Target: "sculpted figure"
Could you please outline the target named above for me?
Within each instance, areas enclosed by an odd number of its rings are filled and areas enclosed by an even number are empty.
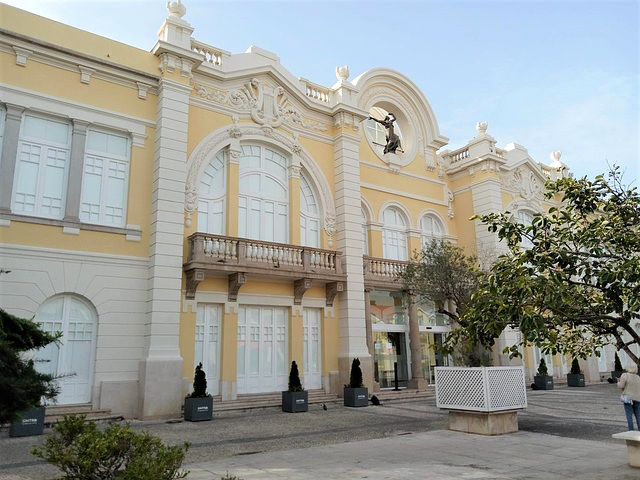
[[[369,118],[375,121],[385,127],[386,131],[386,137],[387,143],[384,149],[384,154],[389,153],[395,154],[397,150],[404,153],[404,152],[401,146],[401,142],[400,138],[394,131],[394,123],[396,119],[393,113],[388,113],[390,114],[386,115],[384,120],[379,120],[371,116]]]

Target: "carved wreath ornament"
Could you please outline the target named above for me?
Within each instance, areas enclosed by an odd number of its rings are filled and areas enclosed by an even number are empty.
[[[292,139],[275,131],[271,126],[265,125],[259,127],[252,125],[241,125],[237,123],[238,118],[234,116],[234,124],[228,127],[209,138],[203,145],[198,148],[197,152],[190,162],[185,188],[185,226],[189,228],[192,224],[192,215],[198,204],[198,182],[204,163],[209,161],[213,155],[229,144],[230,139],[237,139],[243,136],[268,138],[282,145],[300,158],[300,162],[313,180],[319,192],[324,212],[324,229],[329,238],[329,247],[333,247],[333,237],[336,233],[336,217],[334,201],[327,181],[320,169],[302,147],[298,141],[297,135]],[[230,155],[237,160],[241,152],[234,150],[229,150]]]

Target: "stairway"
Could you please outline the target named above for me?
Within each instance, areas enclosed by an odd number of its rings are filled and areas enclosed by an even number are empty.
[[[112,415],[111,410],[105,409],[93,409],[90,403],[85,404],[63,405],[50,405],[46,406],[45,415],[45,426],[50,427],[62,419],[64,415],[69,415],[73,414],[86,416],[86,420],[97,421],[122,420],[124,418],[120,415]]]
[[[229,400],[223,402],[220,396],[214,396],[214,412],[255,409],[260,408],[277,407],[281,407],[282,397],[281,392],[272,392],[274,393],[252,394],[240,394],[236,400]],[[308,401],[309,405],[327,403],[337,403],[343,400],[336,395],[327,394],[322,390],[308,390]]]
[[[428,387],[424,390],[406,389],[402,389],[398,391],[390,390],[384,390],[376,392],[369,392],[369,398],[373,395],[377,396],[382,403],[390,403],[408,401],[419,399],[435,399],[436,395],[435,387]]]

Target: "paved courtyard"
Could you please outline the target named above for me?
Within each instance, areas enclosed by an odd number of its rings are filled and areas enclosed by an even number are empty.
[[[626,423],[617,388],[607,383],[579,388],[558,388],[553,391],[528,391],[529,408],[519,414],[520,433],[498,437],[486,437],[447,431],[447,413],[437,410],[434,399],[385,404],[381,406],[356,409],[331,404],[326,412],[319,406],[312,406],[307,414],[287,414],[274,409],[216,414],[213,421],[200,423],[132,422],[134,429],[151,431],[170,443],[192,442],[185,464],[194,479],[218,479],[227,472],[245,479],[272,478],[484,478],[546,479],[557,478],[639,479],[640,472],[626,465],[626,448],[622,442],[611,439],[611,434],[626,430]],[[0,479],[53,478],[57,470],[28,454],[29,449],[42,441],[42,437],[9,438],[6,428],[0,434]]]

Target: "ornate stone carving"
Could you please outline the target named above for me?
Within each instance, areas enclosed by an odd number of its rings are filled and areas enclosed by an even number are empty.
[[[205,271],[200,269],[193,269],[186,272],[186,287],[185,298],[189,300],[194,300],[195,296],[199,283],[204,280],[205,276]]]
[[[229,131],[229,136],[232,138],[236,139],[241,137],[242,136],[242,132],[238,126],[238,121],[239,119],[237,115],[232,116],[233,125]]]
[[[236,302],[238,293],[240,289],[247,281],[247,274],[242,272],[237,272],[229,276],[228,291],[228,302]]]
[[[476,129],[479,135],[485,135],[488,127],[488,123],[485,121],[481,122],[477,122],[476,127]]]
[[[508,188],[516,191],[523,199],[530,200],[542,197],[543,193],[543,187],[540,181],[535,174],[535,173],[526,168],[519,167],[514,171],[503,179],[503,185]]]
[[[234,123],[231,127],[226,128],[207,140],[204,145],[197,147],[197,152],[189,167],[185,188],[185,226],[190,227],[192,222],[191,217],[198,204],[198,184],[200,172],[205,161],[211,158],[214,149],[219,150],[225,142],[232,138],[232,134],[242,136],[255,136],[268,138],[283,145],[294,153],[300,148],[298,155],[302,166],[309,172],[320,194],[324,213],[324,228],[329,238],[329,248],[333,245],[332,238],[335,234],[336,228],[335,203],[328,183],[318,165],[305,151],[298,142],[276,131],[268,125],[257,129],[254,125]],[[229,154],[234,155],[233,150]]]
[[[447,188],[446,189],[446,193],[448,208],[447,212],[450,219],[454,219],[454,212],[453,208],[454,196],[453,192]]]
[[[260,125],[265,125],[278,128],[284,121],[290,125],[304,128],[321,132],[325,132],[329,129],[326,124],[305,118],[290,102],[283,88],[279,86],[272,88],[256,79],[253,79],[241,88],[230,91],[221,90],[199,84],[195,84],[195,94],[205,99],[221,105],[230,107],[241,112],[249,112],[253,121]]]
[[[307,290],[312,287],[312,280],[307,278],[302,279],[294,281],[294,305],[301,305],[302,301],[302,297]]]
[[[438,167],[438,175],[439,179],[443,180],[445,175],[445,164],[444,160],[440,155],[437,159]]]
[[[350,74],[348,66],[344,66],[340,67],[336,67],[336,76],[339,82],[340,81],[347,81]]]
[[[425,153],[425,147],[424,128],[418,116],[413,108],[405,98],[395,91],[389,88],[383,87],[373,88],[369,90],[361,96],[358,104],[359,108],[364,109],[372,98],[378,96],[384,96],[391,97],[395,103],[401,107],[406,115],[415,122],[415,131],[418,145],[417,146],[417,150],[420,156],[424,157]]]
[[[186,8],[181,2],[181,0],[175,0],[171,1],[168,1],[166,6],[167,10],[172,17],[182,18],[186,13]]]
[[[334,302],[335,296],[340,292],[344,292],[344,283],[340,282],[330,282],[326,284],[326,307],[332,307]]]

